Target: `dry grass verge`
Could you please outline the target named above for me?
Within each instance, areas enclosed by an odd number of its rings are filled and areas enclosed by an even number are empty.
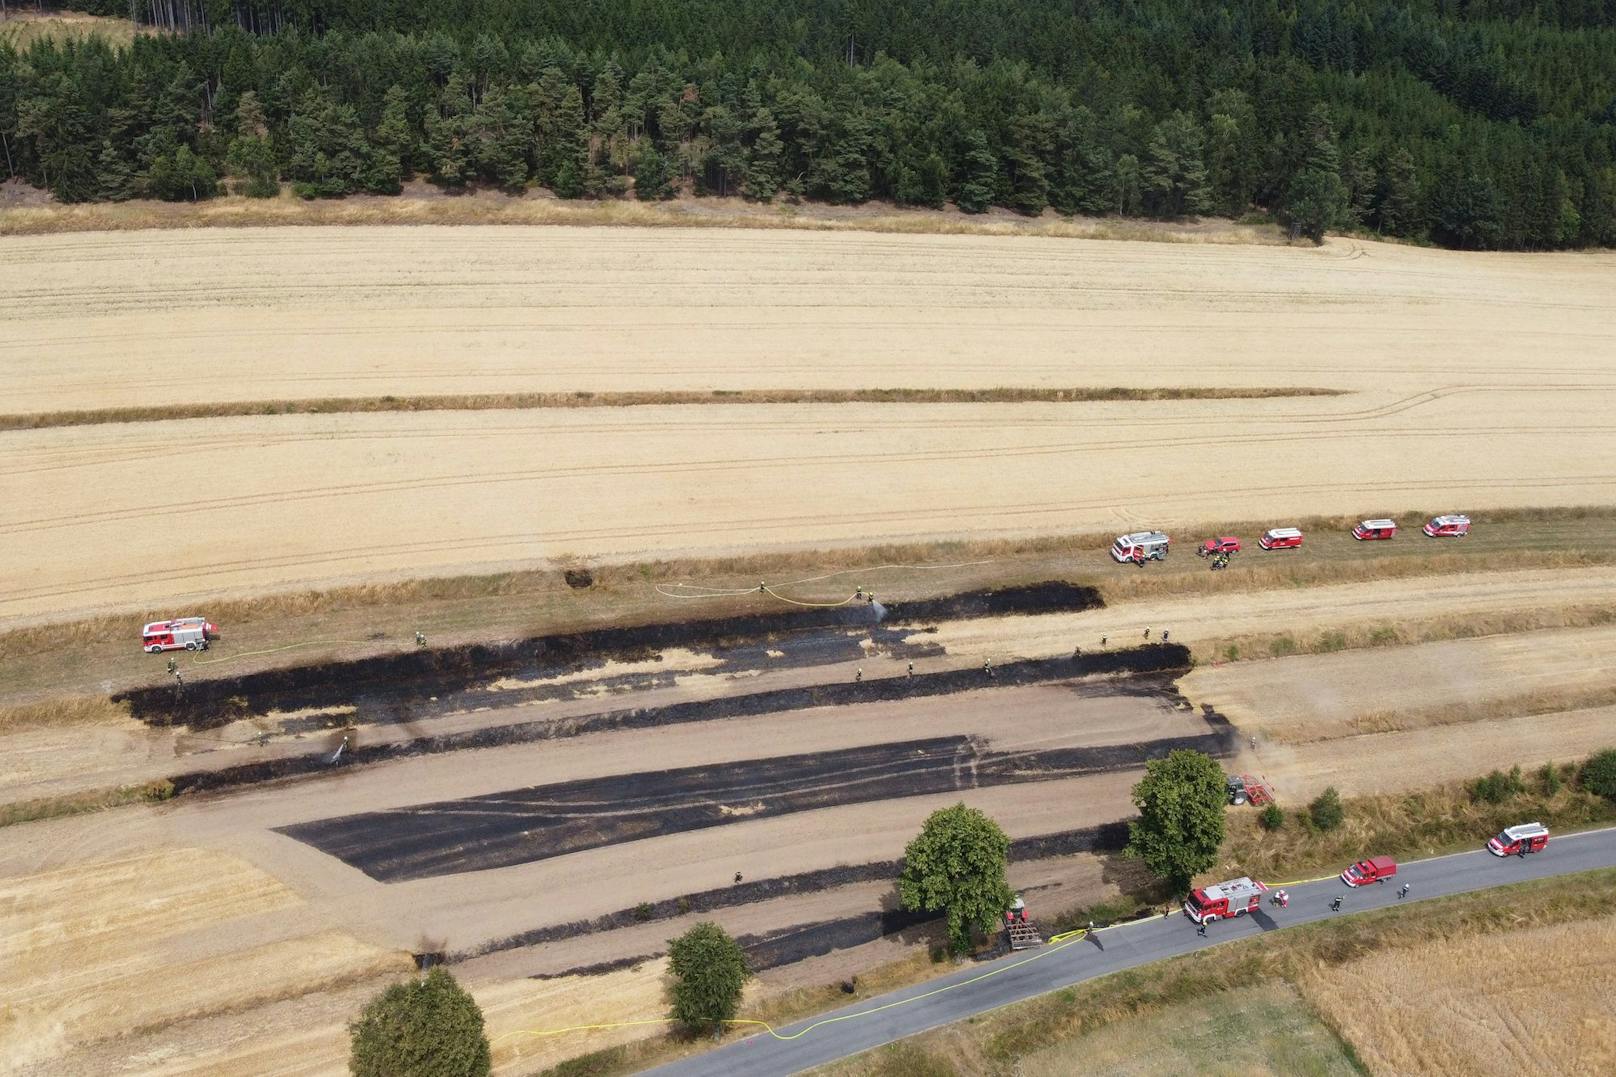
[[[1555,629],[1596,627],[1616,623],[1616,608],[1604,604],[1547,609],[1506,611],[1490,614],[1473,613],[1414,622],[1404,621],[1356,625],[1303,637],[1290,633],[1260,634],[1201,641],[1190,647],[1196,661],[1234,661],[1332,653],[1343,650],[1410,645]]]
[[[159,803],[169,799],[173,793],[173,784],[166,779],[159,779],[142,784],[95,790],[55,797],[40,798],[0,805],[0,828],[16,824],[39,821],[100,811],[138,803]]]
[[[1255,984],[1304,981],[1324,970],[1379,955],[1407,955],[1448,939],[1462,941],[1507,931],[1513,938],[1525,929],[1608,920],[1610,894],[1616,883],[1616,868],[1604,870],[1453,897],[1295,928],[1118,973],[997,1011],[991,1020],[964,1022],[908,1040],[903,1047],[912,1066],[903,1072],[974,1075],[1013,1073],[1022,1059],[1109,1027],[1159,1014],[1171,1006],[1248,991]],[[814,1072],[841,1077],[868,1077],[889,1072],[883,1049]]]
[[[1280,830],[1264,830],[1254,810],[1230,812],[1227,837],[1217,864],[1205,880],[1243,875],[1266,879],[1285,879],[1339,871],[1367,851],[1410,860],[1477,847],[1504,827],[1529,819],[1542,822],[1553,830],[1576,830],[1616,823],[1616,803],[1574,787],[1575,767],[1563,766],[1553,769],[1557,783],[1546,783],[1544,769],[1522,776],[1524,790],[1494,805],[1472,796],[1468,783],[1452,783],[1414,792],[1343,799],[1346,820],[1335,831],[1320,831],[1308,825],[1300,805],[1293,806]]]
[[[131,719],[127,704],[114,703],[104,696],[68,696],[7,708],[0,708],[0,735],[23,729],[117,724]]]
[[[1152,388],[1124,387],[1033,388],[999,387],[983,389],[911,388],[874,389],[590,391],[295,399],[274,401],[234,401],[0,415],[0,431],[243,416],[399,412],[558,409],[729,404],[756,405],[787,404],[933,404],[1129,402],[1250,399],[1348,395],[1346,390],[1310,387],[1174,387]]]
[[[227,196],[203,203],[166,203],[146,201],[76,205],[50,204],[0,210],[0,235],[33,235],[71,232],[269,226],[390,225],[534,225],[776,229],[920,234],[1022,236],[1200,244],[1289,245],[1287,234],[1272,224],[1247,225],[1219,219],[1179,223],[1105,218],[1062,218],[1052,211],[1032,220],[1002,209],[974,216],[954,210],[910,209],[876,203],[856,207],[750,203],[738,198],[684,198],[658,203],[631,201],[561,201],[539,191],[516,197],[497,191],[475,189],[451,196],[423,182],[413,182],[400,197],[357,195],[339,200],[303,201],[286,191],[272,200]]]

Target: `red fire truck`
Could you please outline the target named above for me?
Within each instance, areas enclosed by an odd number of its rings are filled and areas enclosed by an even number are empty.
[[[202,617],[184,617],[145,624],[142,633],[142,647],[148,654],[181,648],[194,651],[207,649],[210,640],[217,638],[217,627]]]
[[[1510,826],[1487,842],[1487,851],[1501,857],[1542,851],[1549,842],[1550,834],[1548,829],[1538,822]]]
[[[1372,882],[1384,883],[1387,879],[1397,875],[1397,863],[1392,857],[1380,856],[1362,860],[1350,866],[1339,876],[1348,887],[1355,887]]]
[[[1470,518],[1465,515],[1454,514],[1438,516],[1427,522],[1423,529],[1425,535],[1432,537],[1463,537],[1468,534],[1471,523]]]
[[[1262,894],[1269,888],[1264,884],[1245,876],[1201,889],[1192,890],[1184,905],[1185,914],[1196,923],[1209,923],[1257,911],[1260,907]]]
[[[1166,533],[1158,531],[1134,533],[1118,536],[1115,540],[1110,552],[1113,559],[1120,563],[1133,563],[1141,566],[1148,561],[1166,559],[1171,539]]]

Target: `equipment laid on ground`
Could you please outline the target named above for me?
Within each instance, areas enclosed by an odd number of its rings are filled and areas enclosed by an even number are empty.
[[[1469,516],[1458,514],[1438,516],[1427,522],[1423,529],[1424,533],[1430,537],[1463,537],[1468,534],[1471,522]]]
[[[1534,822],[1509,827],[1487,842],[1487,850],[1497,856],[1508,856],[1542,851],[1549,842],[1550,831],[1540,823]]]
[[[1017,895],[1011,907],[1005,914],[1005,928],[1007,941],[1011,950],[1015,951],[1041,946],[1044,941],[1035,924],[1027,918],[1025,905],[1021,896]]]
[[[1299,529],[1292,527],[1284,527],[1267,530],[1259,540],[1259,544],[1263,549],[1268,550],[1299,547],[1303,541],[1303,534]]]
[[[1149,531],[1129,534],[1117,537],[1110,552],[1113,559],[1120,563],[1130,562],[1141,565],[1150,560],[1164,560],[1168,553],[1170,539],[1166,533],[1158,531]]]
[[[218,638],[217,627],[202,617],[191,616],[146,624],[142,631],[142,647],[148,654],[183,648],[190,651],[207,650],[210,640]]]
[[[1259,910],[1263,894],[1269,888],[1264,884],[1245,876],[1201,889],[1192,890],[1184,905],[1185,914],[1196,923],[1209,924],[1218,920],[1239,916]]]
[[[1273,802],[1273,793],[1266,783],[1252,775],[1227,775],[1228,802],[1232,805],[1250,804],[1254,806],[1261,807]]]
[[[1223,536],[1206,540],[1197,548],[1198,556],[1205,557],[1223,554],[1224,555],[1239,552],[1242,548],[1240,538],[1232,536]]]
[[[1380,856],[1361,860],[1347,868],[1340,877],[1347,886],[1355,887],[1372,882],[1382,883],[1397,874],[1397,863],[1392,857]]]
[[[1397,525],[1395,521],[1387,519],[1362,520],[1352,531],[1352,536],[1359,541],[1381,540],[1388,540],[1395,536],[1397,529]]]

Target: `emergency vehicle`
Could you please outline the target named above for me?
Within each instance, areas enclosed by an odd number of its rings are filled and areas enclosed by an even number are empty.
[[[1397,530],[1397,525],[1395,521],[1387,519],[1376,519],[1361,521],[1352,531],[1352,536],[1359,541],[1377,540],[1387,540],[1393,538]]]
[[[1463,537],[1468,534],[1471,522],[1469,516],[1455,514],[1438,516],[1430,520],[1423,528],[1424,534],[1431,537]]]
[[[202,617],[184,617],[146,624],[142,631],[142,647],[148,654],[181,648],[192,651],[206,650],[211,639],[217,638],[217,627]]]
[[[1263,549],[1268,550],[1298,547],[1303,543],[1303,534],[1299,529],[1291,527],[1269,529],[1259,540],[1259,544]]]
[[[1216,538],[1205,540],[1197,549],[1198,556],[1202,557],[1239,552],[1242,548],[1239,538],[1231,536],[1223,536]]]
[[[1261,895],[1268,889],[1265,884],[1245,876],[1201,889],[1192,890],[1184,905],[1185,914],[1196,923],[1211,923],[1217,920],[1240,916],[1260,909]]]
[[[1392,857],[1380,856],[1362,860],[1350,866],[1339,876],[1348,887],[1355,887],[1372,882],[1384,883],[1387,879],[1397,875],[1397,863]]]
[[[1147,531],[1117,536],[1110,553],[1114,560],[1120,563],[1130,562],[1141,565],[1150,560],[1163,560],[1167,555],[1170,541],[1168,534],[1158,531]]]
[[[1497,856],[1516,855],[1523,852],[1534,853],[1541,851],[1548,844],[1550,835],[1548,829],[1541,824],[1536,822],[1509,827],[1487,842],[1487,850]]]

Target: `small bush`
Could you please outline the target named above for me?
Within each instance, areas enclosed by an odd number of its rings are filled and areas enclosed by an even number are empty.
[[[1276,803],[1268,803],[1259,815],[1259,823],[1266,831],[1277,831],[1283,827],[1285,819],[1284,811]]]
[[[1552,763],[1545,763],[1539,774],[1539,777],[1544,795],[1552,797],[1559,793],[1565,784],[1557,767]]]
[[[1580,779],[1583,789],[1616,802],[1616,748],[1601,751],[1588,758],[1581,770]]]
[[[692,906],[689,898],[685,896],[680,896],[676,901],[676,905],[677,911],[681,914],[688,914],[691,910]]]
[[[445,969],[433,969],[425,978],[391,986],[368,1005],[359,1019],[349,1026],[351,1037],[350,1071],[357,1077],[485,1077],[490,1071],[490,1047],[484,1031],[483,1015],[474,999],[460,987]]]
[[[1283,657],[1297,654],[1300,649],[1296,640],[1288,634],[1282,634],[1272,639],[1269,644],[1270,654],[1274,657]]]
[[[1520,769],[1517,765],[1507,774],[1497,769],[1472,783],[1469,790],[1472,800],[1496,805],[1500,804],[1525,791]]]
[[[1345,810],[1336,787],[1330,786],[1311,802],[1308,808],[1308,816],[1315,827],[1322,831],[1331,831],[1336,829],[1344,822]]]
[[[1233,662],[1240,660],[1241,652],[1238,644],[1229,644],[1225,651],[1225,660]]]
[[[642,902],[633,909],[633,915],[636,920],[641,922],[645,922],[652,919],[655,911],[653,905],[647,902]]]

